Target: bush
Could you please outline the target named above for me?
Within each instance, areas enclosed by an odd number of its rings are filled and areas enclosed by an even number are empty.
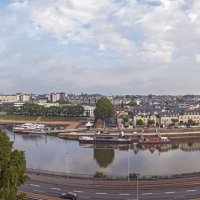
[[[103,172],[97,171],[94,175],[93,177],[96,178],[105,178],[106,176]]]

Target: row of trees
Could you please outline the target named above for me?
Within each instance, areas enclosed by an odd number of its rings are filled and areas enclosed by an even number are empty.
[[[62,107],[55,106],[47,107],[40,105],[27,103],[20,107],[16,107],[14,106],[9,108],[8,111],[9,114],[28,115],[34,116],[32,115],[41,116],[81,116],[84,114],[84,110],[83,106],[79,105],[72,106],[74,105],[66,106],[60,106]]]

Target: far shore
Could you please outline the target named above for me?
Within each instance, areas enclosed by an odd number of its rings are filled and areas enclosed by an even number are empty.
[[[153,135],[159,133],[160,135],[168,137],[172,139],[186,139],[199,138],[200,140],[200,128],[196,128],[178,129],[162,129],[152,128],[147,130],[145,129],[143,134],[147,136]],[[74,130],[82,126],[83,126],[84,122],[80,120],[74,121],[67,120],[63,121],[59,120],[59,121],[48,120],[44,120],[40,119],[37,123],[41,123],[47,125],[59,125],[66,126],[67,129],[72,129]],[[92,135],[94,134],[98,131],[103,131],[103,128],[99,129],[100,128],[92,128],[88,131],[80,132],[75,132],[77,131],[62,133],[58,134],[59,137],[67,139],[76,139],[81,136],[86,135]],[[130,129],[119,129],[115,128],[117,129],[106,129],[108,133],[115,135],[121,133],[119,132],[124,132],[125,135],[131,137],[134,141],[138,136],[138,134],[141,134],[143,129],[142,128]],[[12,119],[0,118],[0,124],[3,125],[11,125],[27,123],[27,122],[34,123],[37,121],[35,120],[23,119]]]

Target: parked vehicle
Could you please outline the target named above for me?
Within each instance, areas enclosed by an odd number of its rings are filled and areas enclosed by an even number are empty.
[[[78,195],[77,194],[72,192],[67,192],[69,193],[62,193],[60,196],[60,198],[64,199],[77,200],[78,200]]]

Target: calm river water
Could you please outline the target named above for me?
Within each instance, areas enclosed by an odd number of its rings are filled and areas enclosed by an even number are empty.
[[[78,141],[64,140],[53,136],[37,135],[22,135],[14,134],[11,130],[5,129],[12,141],[14,141],[14,147],[21,150],[25,151],[27,162],[27,167],[30,168],[47,170],[61,172],[67,172],[68,167],[68,173],[87,174],[92,175],[97,171],[102,171],[108,175],[120,175],[127,176],[128,172],[135,173],[139,173],[142,175],[159,175],[192,172],[200,172],[200,140],[186,141],[178,142],[166,145],[160,145],[147,147],[134,144],[130,147],[119,147],[115,146],[105,147],[98,147],[80,146]]]

